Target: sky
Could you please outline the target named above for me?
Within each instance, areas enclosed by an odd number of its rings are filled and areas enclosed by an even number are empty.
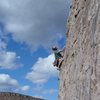
[[[15,92],[20,93],[31,96],[43,98],[47,100],[57,100],[58,96],[59,84],[58,76],[59,78],[59,72],[56,67],[53,66],[54,56],[53,52],[51,51],[51,47],[54,46],[58,46],[60,50],[66,43],[66,30],[67,30],[66,26],[68,15],[69,17],[70,0],[19,0],[21,1],[15,0],[0,0],[0,91],[3,92]]]

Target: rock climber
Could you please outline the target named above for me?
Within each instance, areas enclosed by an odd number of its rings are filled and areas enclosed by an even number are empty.
[[[53,64],[54,66],[58,67],[59,70],[61,66],[63,61],[64,61],[63,56],[65,48],[65,47],[61,50],[57,50],[59,49],[55,46],[53,47],[52,48],[53,53],[54,51],[55,60]]]

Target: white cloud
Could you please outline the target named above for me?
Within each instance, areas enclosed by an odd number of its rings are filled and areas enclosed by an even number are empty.
[[[49,95],[59,92],[55,89],[48,89],[46,90],[45,90],[41,93],[44,94],[51,94]]]
[[[19,56],[17,56],[15,52],[10,52],[4,51],[0,51],[0,56],[1,54],[0,59],[0,68],[7,69],[13,69],[18,67],[22,65],[18,63],[17,62],[18,58],[19,60]]]
[[[29,90],[30,88],[30,86],[26,85],[23,86],[19,85],[18,81],[10,76],[11,75],[5,74],[0,74],[0,91],[10,91],[21,92],[19,91],[25,92]]]
[[[6,41],[5,43],[1,38],[0,41],[0,68],[5,69],[14,69],[23,65],[18,61],[20,60],[20,56],[17,56],[16,52],[7,51],[6,49],[7,47]]]
[[[18,86],[18,81],[12,78],[7,74],[0,74],[0,87],[6,87],[10,86],[14,87]]]
[[[24,91],[28,91],[30,88],[30,86],[26,85],[19,88],[21,89],[19,90]]]
[[[33,95],[36,97],[45,98],[46,99],[45,95],[46,96],[47,95],[52,96],[57,94],[58,92],[58,90],[54,88],[47,88],[49,89],[45,88],[44,87],[43,85],[41,86],[42,85],[38,86],[40,85],[36,86],[37,87],[33,88],[33,94],[35,94],[35,93],[40,95]]]
[[[6,49],[7,44],[0,39],[0,51],[4,49]]]
[[[38,98],[45,98],[43,96],[39,95],[33,95],[33,97]]]
[[[47,89],[43,87],[45,86],[41,85],[37,85],[37,86],[33,88],[33,93],[36,93],[42,95],[48,95],[46,94],[50,95],[54,94],[58,92],[58,90],[54,88],[49,88]]]
[[[56,68],[53,66],[54,56],[53,54],[49,55],[48,57],[44,58],[39,58],[37,62],[33,65],[32,70],[31,72],[27,73],[26,78],[33,82],[33,83],[38,84],[42,84],[46,82],[47,82],[50,77],[57,77],[58,76],[58,72]]]
[[[58,44],[56,43],[65,35],[61,33],[64,33],[66,30],[66,19],[68,15],[69,9],[70,0],[19,0],[21,1],[15,0],[1,0],[0,3],[0,22],[4,24],[4,30],[7,32],[11,32],[14,40],[18,42],[25,43],[29,46],[35,50],[40,46],[42,46],[45,48],[49,47],[54,44]]]

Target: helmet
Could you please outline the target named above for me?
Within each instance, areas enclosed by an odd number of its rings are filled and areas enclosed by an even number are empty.
[[[52,49],[53,51],[59,49],[55,46],[53,46]]]

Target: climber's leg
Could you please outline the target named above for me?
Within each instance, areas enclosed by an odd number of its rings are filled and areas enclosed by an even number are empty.
[[[58,66],[60,70],[62,64],[64,60],[65,59],[61,58],[59,60],[59,66]]]
[[[59,59],[57,59],[57,63],[56,66],[59,67]]]

